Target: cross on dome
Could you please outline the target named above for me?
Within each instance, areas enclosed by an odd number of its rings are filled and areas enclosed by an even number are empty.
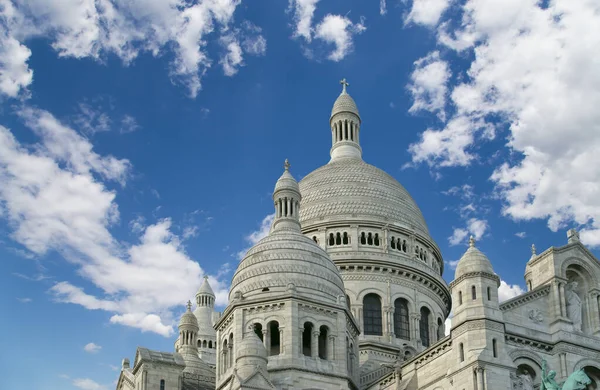
[[[536,249],[535,244],[532,244],[531,247],[531,251],[533,256],[537,255],[536,254]]]
[[[346,87],[350,85],[349,84],[344,77],[341,81],[340,79],[340,85],[341,83],[343,87],[342,94],[347,93],[346,91]]]
[[[291,166],[288,160],[289,159],[285,159],[284,166],[285,171],[289,171],[290,166]]]
[[[191,307],[192,305],[190,300],[189,299],[187,303],[186,307],[187,305],[187,310],[190,311],[191,311]]]

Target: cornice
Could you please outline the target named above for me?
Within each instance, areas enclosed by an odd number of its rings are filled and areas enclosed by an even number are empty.
[[[456,279],[455,279],[451,282],[449,286],[451,290],[454,286],[455,286],[463,281],[463,280],[471,278],[486,278],[497,282],[497,285],[500,286],[500,279],[498,275],[486,272],[481,271],[477,271],[475,272],[469,272],[462,275]]]
[[[549,295],[550,291],[550,285],[543,285],[521,295],[514,298],[508,300],[500,304],[500,310],[505,311],[510,310],[523,305],[547,295]]]

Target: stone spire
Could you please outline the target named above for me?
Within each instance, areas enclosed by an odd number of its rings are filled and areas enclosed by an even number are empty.
[[[330,120],[330,124],[332,135],[332,147],[330,153],[332,161],[342,158],[362,158],[362,151],[359,141],[359,137],[361,121],[356,104],[352,98],[347,92],[347,86],[350,84],[343,78],[340,82],[342,85],[342,92],[336,100],[333,106]]]
[[[292,230],[300,232],[299,213],[299,208],[301,197],[298,183],[294,178],[289,171],[290,165],[286,158],[284,165],[284,171],[282,175],[276,183],[273,195],[274,204],[276,211],[271,230],[271,232],[279,230]]]

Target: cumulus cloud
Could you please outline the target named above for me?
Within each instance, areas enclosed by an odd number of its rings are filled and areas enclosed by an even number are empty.
[[[306,43],[311,43],[314,37],[328,45],[334,45],[335,49],[328,54],[327,59],[337,62],[343,59],[352,51],[354,35],[360,34],[366,30],[363,16],[358,23],[353,23],[348,17],[335,14],[328,14],[320,21],[316,27],[313,27],[313,18],[318,0],[290,0],[289,5],[288,12],[293,12],[293,20],[295,24],[293,38],[303,38]],[[313,51],[309,48],[305,46],[304,51],[308,58],[313,58]]]
[[[510,285],[501,279],[501,283],[498,289],[499,302],[502,302],[508,300],[525,293],[525,290],[518,285]]]
[[[438,23],[442,15],[449,5],[451,0],[413,0],[411,9],[406,19],[407,23],[413,22],[414,23],[431,27],[435,27]]]
[[[92,342],[91,342],[87,344],[83,348],[85,352],[91,353],[95,353],[99,352],[102,348],[102,347]]]
[[[593,246],[600,246],[600,167],[597,163],[600,141],[600,74],[597,65],[600,61],[600,4],[590,0],[575,1],[557,0],[547,3],[531,0],[513,0],[500,3],[469,0],[457,9],[456,20],[444,20],[439,27],[438,43],[449,48],[445,55],[471,59],[468,70],[457,76],[462,81],[449,91],[453,115],[442,128],[426,130],[419,141],[410,148],[414,162],[426,162],[433,167],[470,165],[477,157],[476,145],[494,138],[497,131],[507,132],[505,153],[514,157],[496,167],[491,177],[504,204],[503,213],[515,220],[545,219],[552,232],[573,224],[582,225],[582,241]]]
[[[230,30],[234,24],[233,16],[241,0],[202,0],[195,2],[182,2],[178,0],[142,0],[133,2],[121,0],[71,0],[56,2],[40,0],[27,1],[21,0],[1,0],[0,5],[0,37],[0,92],[13,97],[31,83],[33,75],[27,64],[31,52],[24,44],[29,38],[41,36],[46,38],[60,57],[87,58],[103,61],[109,55],[117,55],[126,66],[144,51],[154,56],[161,56],[169,52],[175,54],[168,71],[172,80],[187,87],[191,96],[195,97],[201,87],[201,79],[213,62],[207,50],[209,39],[214,36],[218,38],[222,33]]]
[[[115,202],[116,190],[109,190],[106,185],[112,181],[125,185],[131,169],[130,161],[96,153],[91,143],[71,128],[60,122],[49,112],[32,108],[24,108],[19,113],[26,126],[34,132],[40,141],[25,148],[6,127],[0,127],[0,198],[3,214],[11,229],[11,238],[36,255],[41,256],[51,251],[56,251],[77,268],[79,275],[92,283],[99,293],[90,293],[68,281],[59,281],[51,287],[50,292],[56,301],[77,304],[91,310],[103,310],[112,313],[111,322],[134,327],[168,336],[173,333],[173,309],[184,304],[200,286],[204,272],[199,265],[187,255],[179,237],[172,232],[172,221],[168,218],[149,224],[139,217],[131,226],[139,240],[132,244],[115,239],[109,229],[120,221],[118,206]],[[214,283],[215,292],[227,287],[222,284]]]
[[[428,111],[434,113],[443,121],[445,120],[445,113],[444,109],[446,100],[447,88],[447,83],[451,75],[448,65],[445,61],[440,60],[440,55],[437,51],[431,53],[415,62],[415,69],[411,75],[411,80],[408,88],[412,95],[413,99],[413,103],[408,112],[415,113],[421,111]]]
[[[336,62],[341,60],[352,50],[353,44],[352,38],[354,34],[359,34],[367,30],[362,21],[358,23],[354,24],[346,17],[338,15],[327,14],[316,28],[315,37],[321,39],[327,43],[335,45],[335,49],[329,54],[328,59]]]
[[[450,245],[457,245],[465,241],[465,240],[469,234],[473,236],[476,240],[480,240],[482,238],[489,226],[487,221],[482,219],[474,218],[470,218],[467,222],[467,226],[464,228],[454,228],[452,235],[448,238]]]

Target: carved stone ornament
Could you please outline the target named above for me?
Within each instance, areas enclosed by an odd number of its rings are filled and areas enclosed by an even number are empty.
[[[528,311],[528,318],[533,322],[537,324],[543,322],[544,318],[542,313],[539,309],[535,308]]]

